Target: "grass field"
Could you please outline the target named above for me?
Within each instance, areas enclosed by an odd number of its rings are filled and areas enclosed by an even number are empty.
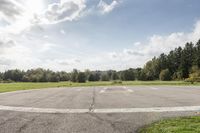
[[[163,120],[159,122],[151,124],[151,125],[144,128],[139,131],[139,133],[200,133],[200,116],[194,116],[192,117],[178,118],[174,118],[167,120]]]
[[[193,84],[188,82],[180,81],[126,81],[122,82],[96,82],[78,83],[67,82],[45,83],[0,83],[0,93],[5,92],[15,91],[20,90],[37,89],[47,88],[56,87],[68,87],[91,86],[119,86],[124,85],[128,86],[143,85],[181,85],[188,86]],[[192,85],[199,85],[200,85],[200,83],[196,83]]]

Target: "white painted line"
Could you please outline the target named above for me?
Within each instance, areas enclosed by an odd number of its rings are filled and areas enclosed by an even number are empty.
[[[153,90],[158,90],[158,88],[154,87],[147,87],[150,88]]]
[[[104,88],[99,92],[101,93],[105,93],[105,91],[109,88],[104,87],[106,88]]]
[[[123,89],[127,89],[126,85],[125,87],[124,85]]]
[[[77,91],[82,91],[82,89],[77,89]]]
[[[200,111],[200,106],[187,106],[183,107],[163,107],[147,108],[129,108],[113,109],[96,109],[92,112],[97,113],[146,113],[150,112],[148,113],[155,112],[181,112],[196,111]]]
[[[126,90],[131,93],[134,92],[133,90],[129,89]]]
[[[105,93],[105,90],[101,90],[100,93]]]
[[[125,86],[122,88],[131,93],[135,91],[131,90],[133,89],[129,89]]]
[[[145,108],[122,108],[104,109],[95,109],[91,111],[88,109],[60,109],[44,108],[40,108],[24,107],[20,107],[4,106],[0,105],[0,111],[13,111],[20,112],[37,113],[41,113],[54,114],[58,113],[59,114],[75,114],[92,113],[144,113],[161,112],[185,112],[194,111],[199,112],[200,110],[200,106],[192,106],[174,107],[163,107]]]
[[[86,113],[90,112],[89,109],[61,109],[45,108],[40,108],[24,107],[20,107],[4,106],[0,105],[0,110],[3,111],[13,111],[22,112],[37,113],[51,113],[49,114],[57,113],[61,114],[74,113],[78,114],[81,113]]]

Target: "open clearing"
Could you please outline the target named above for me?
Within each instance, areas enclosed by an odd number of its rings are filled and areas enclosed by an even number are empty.
[[[125,86],[83,87],[72,87],[65,88],[65,87],[45,89],[30,90],[2,93],[0,95],[0,133],[33,133],[37,132],[48,133],[64,133],[68,132],[85,133],[135,133],[139,128],[156,121],[172,117],[199,115],[200,109],[200,87],[198,86],[153,86],[145,85],[147,86]]]

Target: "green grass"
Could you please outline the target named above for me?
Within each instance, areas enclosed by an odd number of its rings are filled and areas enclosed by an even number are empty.
[[[138,131],[140,133],[200,133],[200,116],[194,116],[192,117],[176,118],[171,119],[167,120],[163,120],[159,122],[154,123],[151,125],[143,128]]]
[[[188,82],[180,81],[127,81],[125,82],[120,83],[116,82],[117,83],[111,82],[96,82],[78,83],[67,82],[49,83],[0,83],[0,93],[5,92],[15,91],[20,90],[37,89],[47,88],[56,87],[76,87],[83,86],[81,87],[88,86],[119,86],[124,85],[128,86],[143,85],[185,85],[192,85]],[[200,85],[200,83],[196,83],[193,85]]]

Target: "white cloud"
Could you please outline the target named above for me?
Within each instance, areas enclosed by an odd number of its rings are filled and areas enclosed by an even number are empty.
[[[98,69],[104,70],[109,69],[114,69],[118,70],[127,68],[132,67],[142,67],[146,61],[150,60],[153,56],[157,56],[163,52],[167,53],[171,50],[179,46],[184,46],[185,43],[189,41],[195,42],[199,39],[200,35],[200,21],[196,23],[194,28],[191,32],[187,33],[178,32],[174,33],[164,36],[158,35],[154,35],[148,39],[147,43],[139,42],[134,43],[132,48],[125,48],[120,51],[116,51],[108,53],[94,53],[80,54],[82,55],[75,53],[70,53],[70,47],[66,45],[59,48],[59,44],[52,44],[45,41],[49,39],[41,40],[38,39],[33,41],[33,42],[26,38],[20,38],[16,37],[15,40],[14,45],[10,46],[9,48],[5,49],[3,54],[0,54],[1,64],[7,67],[1,67],[1,72],[2,70],[18,68],[23,69],[27,69],[39,67],[48,68],[55,70],[65,70],[70,71],[75,68],[82,70],[88,68],[93,70]],[[8,43],[10,39],[6,39]],[[23,44],[19,43],[23,40]],[[3,47],[6,47],[5,42]]]
[[[118,6],[119,2],[115,0],[114,0],[109,4],[107,4],[104,0],[100,0],[99,5],[98,3],[98,8],[99,8],[101,13],[103,14],[108,13],[110,12]]]
[[[56,3],[49,4],[47,9],[43,8],[46,6],[40,6],[45,4],[43,0],[33,0],[35,1],[29,0],[25,1],[13,0],[0,0],[0,20],[4,21],[8,24],[6,26],[0,27],[0,33],[5,33],[3,32],[9,33],[13,33],[18,34],[25,30],[29,30],[32,26],[46,24],[55,24],[60,22],[77,20],[80,16],[81,12],[86,8],[85,0],[60,0],[60,2]]]
[[[86,7],[85,0],[61,0],[60,3],[54,3],[49,5],[47,10],[46,10],[44,14],[44,18],[42,18],[43,23],[49,24],[62,22],[65,21],[71,21],[76,19],[79,18],[80,14]]]
[[[35,5],[39,0],[32,1],[30,0],[25,1],[17,0],[0,0],[1,5],[0,6],[0,18],[8,24],[4,25],[6,26],[0,27],[0,33],[3,34],[5,33],[18,34],[25,30],[29,30],[30,27],[35,25],[36,23],[36,17],[38,12],[35,10],[37,12],[35,12],[29,8],[31,7],[37,9],[40,9],[37,7],[41,7],[39,5],[43,2],[41,1],[37,3],[39,4]],[[31,3],[31,6],[30,5]]]
[[[116,52],[112,52],[108,54],[111,59],[114,59],[118,57],[118,54]]]
[[[140,48],[143,53],[146,54],[153,55],[151,54],[157,55],[161,53],[162,52],[166,53],[167,52],[174,49],[179,46],[184,46],[187,42],[191,42],[196,43],[200,38],[200,21],[198,21],[195,25],[195,26],[192,32],[188,33],[179,32],[170,34],[171,35],[165,36],[155,35],[151,37],[148,43]]]
[[[41,46],[40,47],[38,51],[39,52],[43,52],[41,53],[46,52],[47,52],[52,49],[54,48],[52,47],[56,47],[56,45],[51,43],[45,43]]]
[[[164,36],[158,35],[154,35],[151,37],[149,39],[147,43],[143,43],[139,42],[134,43],[133,48],[125,48],[123,51],[119,52],[112,52],[108,54],[108,55],[114,59],[115,59],[116,62],[122,60],[122,59],[127,61],[126,62],[128,65],[130,61],[132,63],[128,66],[130,67],[134,67],[141,66],[147,61],[154,57],[152,56],[157,56],[161,54],[162,53],[166,53],[180,46],[184,46],[187,42],[191,42],[196,43],[200,38],[200,21],[198,21],[195,25],[193,31],[188,33],[178,32],[169,34],[169,35]]]
[[[11,39],[6,37],[0,37],[0,47],[9,47],[14,45],[15,44],[14,40]]]
[[[61,34],[65,35],[66,34],[65,30],[61,29],[60,32]]]
[[[55,46],[54,44],[49,42],[50,38],[49,35],[42,35],[42,37],[39,36],[40,32],[43,31],[43,26],[46,25],[53,24],[65,21],[70,21],[78,19],[80,12],[86,7],[85,0],[61,0],[57,3],[50,4],[48,9],[45,9],[44,2],[43,0],[28,0],[24,1],[20,0],[0,0],[0,23],[2,22],[6,23],[4,25],[0,25],[0,51],[1,65],[6,65],[6,67],[0,69],[18,68],[25,69],[33,67],[38,67],[43,64],[46,57],[46,53],[52,50]],[[66,32],[62,29],[61,33],[63,34]],[[55,6],[53,5],[57,5],[57,10]],[[9,59],[9,63],[7,62]]]
[[[187,42],[191,42],[196,43],[200,38],[200,21],[198,21],[195,25],[193,31],[188,33],[178,32],[172,33],[168,35],[164,36],[158,35],[153,35],[146,44],[140,45],[137,47],[137,51],[142,53],[146,55],[152,55],[150,56],[159,55],[161,53],[166,53],[178,47],[179,46],[184,46]]]
[[[0,18],[4,20],[9,23],[10,23],[14,20],[18,18],[20,16],[21,16],[23,9],[22,7],[17,1],[13,0],[0,0]]]
[[[62,22],[73,21],[77,20],[90,14],[85,13],[91,8],[86,5],[88,0],[59,0],[56,2],[48,4],[43,0],[0,0],[0,64],[1,66],[0,71],[17,68],[22,69],[27,69],[34,68],[38,67],[51,68],[55,70],[64,69],[64,70],[68,69],[69,70],[76,67],[81,69],[81,67],[85,66],[87,61],[90,68],[89,62],[92,62],[92,59],[86,59],[83,63],[82,60],[86,58],[83,56],[81,60],[78,56],[72,57],[74,55],[73,50],[70,50],[70,47],[74,48],[74,47],[78,48],[80,44],[83,45],[84,41],[77,40],[77,38],[69,40],[64,44],[61,39],[55,40],[56,36],[54,33],[46,31],[47,27],[52,27],[50,26],[55,25],[53,28],[57,26],[61,28],[60,33],[63,34],[67,34],[62,28],[55,24]],[[106,12],[113,10],[118,2],[113,2],[105,8]],[[96,7],[98,5],[91,5],[96,8],[94,10],[99,13]],[[69,53],[67,53],[61,48],[66,48]],[[69,64],[67,69],[66,65]],[[80,54],[84,56],[86,54]]]
[[[0,66],[7,66],[11,64],[11,60],[5,58],[1,58],[0,61]]]
[[[43,38],[48,39],[50,37],[48,35],[44,35]]]
[[[61,22],[70,21],[76,20],[82,17],[89,15],[90,14],[86,12],[90,10],[90,7],[87,8],[87,4],[86,0],[60,0],[57,2],[46,5],[45,4],[44,0],[28,0],[24,1],[20,0],[0,0],[0,23],[3,22],[7,24],[2,27],[0,25],[0,34],[3,33],[10,33],[19,34],[24,31],[28,31],[31,30],[31,27],[42,25],[56,24]],[[104,13],[106,13],[111,12],[120,2],[115,0],[110,3],[112,4],[108,4],[102,0],[99,1],[98,7],[104,15]],[[95,8],[94,10],[99,10]]]
[[[14,46],[15,45],[15,41],[10,38],[2,36],[0,38],[0,55],[4,54],[6,51],[8,49]]]
[[[132,55],[143,56],[143,54],[134,50],[130,49],[124,49],[123,53],[127,55]]]
[[[81,61],[78,59],[66,59],[64,60],[55,60],[56,63],[62,65],[66,66],[71,65],[79,64]]]
[[[122,69],[132,67],[142,66],[145,62],[153,57],[158,55],[163,52],[167,52],[181,45],[183,46],[188,41],[196,42],[200,37],[200,21],[197,22],[193,30],[189,33],[177,32],[164,36],[158,35],[153,35],[145,42],[135,42],[131,48],[125,48],[120,51],[112,51],[109,53],[91,53],[89,52],[95,49],[86,50],[85,52],[80,51],[86,49],[86,44],[92,44],[89,39],[85,38],[83,40],[81,35],[72,35],[63,30],[64,28],[57,25],[52,28],[52,24],[57,24],[66,21],[73,21],[90,14],[87,11],[105,14],[111,12],[120,4],[120,0],[112,0],[110,4],[104,1],[106,0],[101,0],[97,5],[93,5],[91,11],[87,4],[87,0],[62,0],[55,3],[48,4],[41,6],[42,0],[0,0],[0,23],[3,21],[7,22],[0,26],[0,64],[1,66],[0,71],[7,69],[19,68],[22,69],[27,69],[39,67],[50,68],[54,70],[72,70],[74,67],[82,70],[86,68],[95,69]],[[54,30],[45,32],[46,27],[50,27]],[[60,35],[65,33],[67,38],[62,39]],[[56,35],[55,30],[59,32],[60,34]]]

